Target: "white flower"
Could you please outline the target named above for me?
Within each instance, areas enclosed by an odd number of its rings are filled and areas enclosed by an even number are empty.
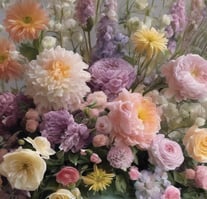
[[[18,189],[23,190],[32,191],[36,190],[39,186],[43,178],[44,174],[46,170],[46,164],[44,160],[39,156],[39,154],[29,149],[19,149],[19,150],[9,153],[8,153],[3,157],[3,161],[0,165],[0,174],[6,177],[10,183],[12,187]]]
[[[72,52],[58,46],[54,49],[45,50],[37,56],[37,60],[31,61],[25,75],[26,88],[25,93],[33,98],[34,102],[39,110],[39,111],[56,110],[63,109],[67,109],[72,111],[78,109],[83,99],[90,89],[85,83],[90,80],[90,74],[84,70],[88,68],[88,65],[82,61],[82,57],[77,53]]]
[[[46,198],[51,199],[62,199],[60,198],[65,199],[76,199],[76,198],[69,190],[65,189],[60,189],[55,192],[51,194]]]
[[[50,143],[47,139],[47,138],[40,136],[37,137],[36,136],[34,140],[29,137],[25,138],[25,140],[31,144],[38,154],[39,154],[45,159],[49,159],[49,156],[55,154],[55,151],[50,147]]]
[[[58,40],[54,37],[50,36],[45,36],[43,39],[41,45],[42,43],[43,48],[49,49],[55,47],[56,45],[56,41]]]
[[[168,26],[169,24],[170,26],[171,20],[171,15],[166,15],[165,13],[162,17],[162,22],[163,24]]]
[[[77,21],[71,18],[64,21],[65,28],[70,29],[72,29],[76,27],[77,23]]]
[[[136,0],[135,2],[135,6],[139,9],[141,10],[145,9],[148,5],[148,0]]]

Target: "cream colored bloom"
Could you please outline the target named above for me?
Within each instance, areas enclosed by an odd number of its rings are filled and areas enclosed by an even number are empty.
[[[82,58],[79,54],[72,51],[68,51],[65,49],[59,46],[54,49],[45,50],[37,56],[37,60],[33,60],[29,65],[25,78],[26,82],[26,94],[33,98],[35,103],[40,111],[56,110],[63,109],[67,109],[72,111],[78,109],[81,102],[90,89],[85,83],[90,80],[90,73],[85,71],[89,66],[83,62]]]
[[[49,159],[49,156],[55,154],[55,151],[51,148],[50,143],[47,139],[47,138],[40,136],[36,137],[35,139],[31,139],[30,137],[25,138],[25,140],[31,144],[38,154],[39,154],[45,159]]]
[[[44,174],[46,170],[46,164],[44,160],[39,156],[39,154],[29,149],[20,149],[13,152],[9,153],[8,153],[3,157],[3,161],[0,165],[0,174],[6,177],[10,183],[12,187],[18,189],[23,190],[32,191],[36,190],[39,186],[43,178]]]
[[[135,2],[135,6],[139,9],[141,10],[145,9],[148,5],[148,0],[136,0]]]
[[[46,198],[51,199],[76,199],[76,198],[69,190],[65,189],[60,189],[58,190],[54,193],[51,194]]]

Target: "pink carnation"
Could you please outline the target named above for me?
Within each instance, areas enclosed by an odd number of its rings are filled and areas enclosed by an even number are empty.
[[[110,134],[115,140],[117,142],[122,142],[130,146],[134,146],[136,145],[141,148],[146,149],[149,147],[154,137],[160,128],[160,116],[157,109],[155,104],[151,100],[150,98],[144,97],[138,93],[131,93],[124,89],[119,95],[117,99],[113,102],[109,103],[108,107],[110,111],[108,117],[112,124],[112,131]]]
[[[154,139],[151,146],[148,151],[149,155],[149,160],[151,163],[156,165],[162,169],[167,170],[165,171],[172,170],[173,170],[178,167],[183,163],[184,159],[183,153],[181,148],[179,144],[174,141],[165,138],[163,134],[158,134]]]
[[[79,180],[80,177],[79,172],[76,168],[68,166],[63,168],[56,174],[56,181],[61,184],[65,186],[75,183]]]
[[[195,182],[197,187],[207,190],[207,167],[205,166],[197,166],[195,170]]]
[[[180,194],[180,190],[177,188],[171,185],[167,187],[163,195],[162,195],[161,199],[181,199]]]
[[[187,54],[189,55],[185,55],[181,56],[175,60],[173,60],[168,63],[162,68],[162,72],[165,77],[168,84],[169,89],[168,90],[169,95],[175,95],[175,96],[178,100],[187,99],[195,99],[193,100],[201,99],[207,96],[207,61],[198,55],[194,54]]]
[[[131,149],[130,148],[130,147],[123,145],[118,145],[120,146],[115,146],[110,149],[107,155],[107,159],[110,163],[111,166],[115,168],[119,168],[120,169],[125,170],[130,167],[134,159],[134,157]]]

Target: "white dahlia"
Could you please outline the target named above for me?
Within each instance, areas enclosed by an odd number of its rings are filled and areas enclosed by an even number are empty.
[[[56,110],[64,108],[72,111],[78,108],[83,98],[91,89],[85,83],[90,80],[90,74],[84,70],[88,68],[88,65],[83,62],[82,58],[79,54],[67,50],[59,46],[54,49],[45,50],[37,56],[37,59],[30,62],[26,75],[25,79],[26,83],[26,88],[25,93],[33,98],[34,102],[40,111]]]

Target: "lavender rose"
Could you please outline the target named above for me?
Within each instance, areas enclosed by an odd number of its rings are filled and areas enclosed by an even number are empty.
[[[166,171],[171,170],[173,170],[178,167],[182,164],[184,160],[184,156],[183,155],[182,150],[179,144],[174,141],[168,139],[163,136],[165,135],[159,134],[153,139],[153,141],[148,151],[149,155],[149,160],[151,163],[156,165],[162,169]]]

